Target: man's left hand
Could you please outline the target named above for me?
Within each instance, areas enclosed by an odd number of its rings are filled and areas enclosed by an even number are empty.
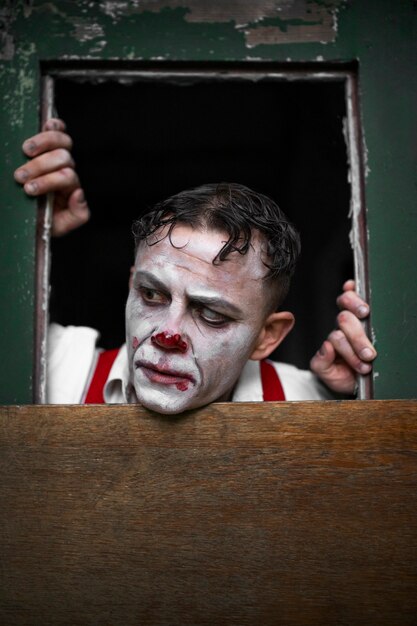
[[[353,280],[349,280],[343,286],[343,293],[337,298],[337,304],[341,310],[337,317],[338,329],[332,331],[310,362],[311,370],[333,391],[343,394],[354,394],[357,375],[366,375],[372,370],[372,362],[377,355],[375,348],[367,337],[360,320],[365,319],[369,314],[369,306],[357,294],[355,290],[355,284]]]

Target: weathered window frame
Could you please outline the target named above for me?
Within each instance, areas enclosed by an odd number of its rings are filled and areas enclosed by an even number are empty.
[[[280,81],[343,81],[345,86],[346,112],[345,133],[351,191],[350,216],[352,221],[351,236],[357,292],[369,302],[369,284],[364,175],[363,143],[360,119],[357,68],[356,64],[272,63],[253,62],[247,63],[219,63],[215,64],[201,63],[139,63],[66,61],[42,63],[41,125],[53,114],[55,78],[64,78],[92,82],[113,80],[123,82],[150,81],[186,83],[208,80],[225,81],[258,81],[264,79]],[[47,342],[50,259],[51,197],[43,197],[39,203],[37,226],[36,259],[35,354],[34,373],[34,403],[44,403],[46,398]],[[360,376],[358,392],[358,399],[371,399],[373,395],[372,376]],[[369,336],[371,325],[369,317],[364,324]]]

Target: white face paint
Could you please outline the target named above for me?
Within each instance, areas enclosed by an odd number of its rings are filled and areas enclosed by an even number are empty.
[[[246,362],[253,352],[266,317],[265,304],[266,292],[263,280],[266,270],[260,258],[260,243],[256,237],[247,255],[232,253],[226,261],[215,266],[212,262],[228,237],[218,232],[196,230],[184,225],[177,225],[170,240],[166,237],[152,246],[142,243],[138,250],[133,281],[126,307],[126,327],[130,377],[134,390],[132,401],[138,401],[146,407],[161,413],[173,414],[202,406],[216,400],[228,400]]]

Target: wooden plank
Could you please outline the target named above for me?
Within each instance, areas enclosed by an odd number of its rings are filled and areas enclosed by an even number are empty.
[[[145,625],[288,625],[417,624],[417,401],[375,401],[318,403],[218,404],[175,418],[155,415],[136,406],[36,406],[0,408],[0,447],[1,582],[0,623],[6,625],[90,624]]]

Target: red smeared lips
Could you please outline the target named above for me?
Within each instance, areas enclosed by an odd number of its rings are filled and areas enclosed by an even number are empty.
[[[140,368],[149,380],[162,384],[180,384],[186,381],[195,382],[195,378],[190,374],[166,368],[161,367],[145,361],[140,360],[135,362],[136,369]]]

